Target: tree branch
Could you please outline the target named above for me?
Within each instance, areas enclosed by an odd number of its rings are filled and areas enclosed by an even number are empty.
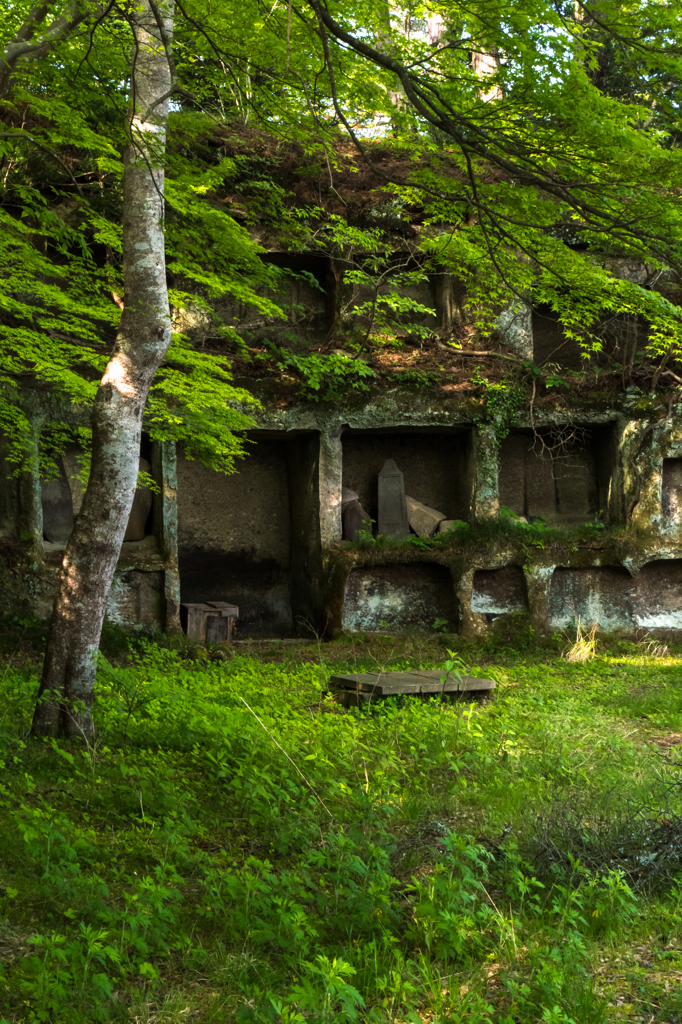
[[[71,0],[69,14],[59,15],[36,40],[34,37],[37,25],[46,17],[51,5],[49,1],[35,6],[13,38],[7,43],[0,58],[0,98],[9,92],[12,76],[20,60],[33,60],[45,56],[56,43],[70,36],[81,23],[89,18],[93,11],[78,5],[84,0]]]

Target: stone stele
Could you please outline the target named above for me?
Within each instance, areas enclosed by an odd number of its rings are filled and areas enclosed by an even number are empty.
[[[406,496],[405,501],[406,501],[409,525],[419,537],[427,538],[432,536],[437,530],[440,523],[447,518],[444,514],[424,504],[409,496]]]
[[[371,537],[372,533],[372,525],[370,517],[357,500],[352,500],[343,505],[342,521],[343,519],[343,540],[356,541],[360,540],[360,532],[363,532]]]
[[[404,475],[398,468],[394,460],[388,458],[378,476],[378,534],[400,538],[409,536],[409,526],[404,484]]]
[[[145,535],[145,526],[151,509],[153,497],[151,490],[147,487],[138,487],[135,493],[130,515],[124,538],[124,542],[144,540]],[[147,473],[151,471],[150,463],[141,457],[139,463],[139,470]]]

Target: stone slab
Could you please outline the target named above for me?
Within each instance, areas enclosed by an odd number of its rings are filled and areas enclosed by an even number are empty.
[[[443,519],[438,525],[437,532],[444,533],[454,528],[462,522],[461,520],[455,520]]]
[[[372,537],[372,525],[371,518],[357,500],[351,500],[343,506],[342,520],[343,524],[343,539],[350,541],[357,541],[361,539],[361,533]]]
[[[344,506],[350,502],[359,500],[359,495],[356,491],[344,486],[342,488],[342,506]]]
[[[490,691],[497,686],[493,680],[464,675],[459,679],[453,676],[444,683],[440,681],[445,673],[439,670],[416,670],[407,672],[337,674],[331,677],[330,683],[333,689],[373,694],[378,697],[402,694],[427,694]]]
[[[378,534],[385,536],[390,536],[398,538],[409,536],[409,526],[404,484],[404,477],[393,459],[387,459],[384,464],[378,476]]]
[[[431,537],[437,530],[440,523],[446,519],[445,514],[434,509],[411,497],[406,495],[405,499],[407,508],[409,526],[411,527],[418,536],[425,538]]]

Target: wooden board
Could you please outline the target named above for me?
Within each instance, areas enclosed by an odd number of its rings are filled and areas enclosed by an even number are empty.
[[[488,691],[494,689],[496,684],[493,680],[467,676],[459,677],[451,676],[444,682],[440,682],[445,673],[438,670],[416,670],[403,672],[338,674],[331,677],[331,689],[367,694],[371,696],[380,697],[402,694],[429,694]]]

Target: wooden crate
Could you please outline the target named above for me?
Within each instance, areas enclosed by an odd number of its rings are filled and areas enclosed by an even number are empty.
[[[182,618],[186,620],[185,630],[188,636],[203,644],[213,644],[233,640],[236,630],[236,623],[239,613],[238,607],[230,603],[219,601],[200,603],[187,603],[181,605]]]

